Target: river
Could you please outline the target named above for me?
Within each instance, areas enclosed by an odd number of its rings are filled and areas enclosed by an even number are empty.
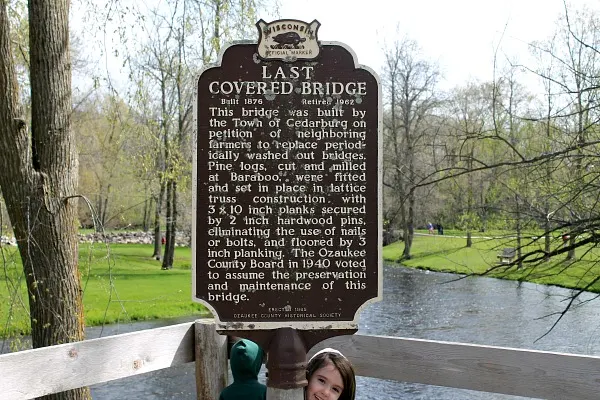
[[[570,291],[560,288],[486,278],[457,279],[457,275],[429,272],[394,266],[384,266],[384,301],[368,306],[361,315],[359,333],[449,341],[594,355],[600,354],[600,309],[597,302],[581,303],[571,312],[545,337],[557,317],[543,317],[563,310]],[[191,364],[92,386],[93,400],[113,400],[134,399],[157,400],[162,399],[195,400],[194,365]],[[357,377],[357,400],[409,399],[413,400],[524,399],[519,397],[416,384]],[[102,336],[187,321],[180,319],[172,321],[158,321],[105,327]],[[98,327],[88,330],[88,338],[99,337]],[[592,300],[594,295],[586,294],[582,300]]]

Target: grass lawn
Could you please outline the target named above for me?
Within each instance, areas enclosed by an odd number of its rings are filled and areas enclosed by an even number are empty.
[[[153,245],[121,244],[112,244],[108,247],[102,243],[88,244],[81,243],[80,248],[80,269],[84,291],[84,302],[86,325],[91,326],[111,323],[195,315],[209,316],[204,307],[191,301],[191,248],[176,248],[173,270],[161,271],[161,262],[151,258]],[[15,247],[1,247],[4,263],[4,273],[0,278],[0,326],[0,337],[29,332],[28,302],[21,263]]]
[[[491,277],[532,282],[541,284],[554,285],[569,288],[584,288],[592,284],[587,290],[594,292],[600,292],[600,283],[592,283],[600,277],[600,250],[591,246],[585,246],[576,250],[577,262],[566,262],[566,255],[560,255],[548,262],[524,263],[523,268],[517,269],[516,265],[508,266],[499,264],[497,256],[504,247],[516,247],[516,239],[497,233],[497,236],[486,232],[486,236],[473,237],[473,244],[471,248],[466,248],[466,239],[460,232],[450,232],[445,236],[429,235],[415,235],[411,253],[412,259],[402,261],[402,265],[409,267],[442,272],[447,272],[463,274],[486,274]],[[383,248],[383,261],[396,262],[401,257],[404,247],[404,242],[396,242]],[[542,241],[527,239],[523,239],[523,253],[540,249],[544,246]],[[552,249],[560,248],[562,241],[559,237],[552,241]]]

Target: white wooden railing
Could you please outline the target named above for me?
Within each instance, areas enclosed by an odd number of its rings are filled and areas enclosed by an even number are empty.
[[[333,347],[342,351],[353,363],[358,375],[377,378],[547,399],[600,399],[600,357],[435,341],[356,334],[328,339],[315,346],[312,351],[325,347]],[[0,398],[7,400],[26,399],[181,365],[195,361],[198,399],[216,400],[221,389],[226,384],[227,352],[227,337],[216,335],[213,320],[199,320],[194,323],[188,323],[50,347],[0,355]]]

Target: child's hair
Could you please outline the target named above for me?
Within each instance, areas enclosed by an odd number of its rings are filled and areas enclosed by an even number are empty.
[[[341,353],[335,349],[327,348],[316,353],[310,360],[307,365],[306,376],[309,382],[314,372],[330,363],[338,370],[342,378],[344,388],[338,400],[354,400],[356,388],[355,373],[352,365],[348,359]]]

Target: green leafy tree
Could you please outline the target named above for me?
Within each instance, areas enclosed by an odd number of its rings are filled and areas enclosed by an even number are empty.
[[[424,59],[416,42],[407,38],[395,42],[385,52],[384,80],[387,84],[386,97],[388,110],[384,128],[386,138],[385,173],[385,184],[399,201],[399,211],[403,232],[404,248],[402,259],[411,259],[411,249],[416,221],[416,196],[414,183],[420,180],[422,175],[420,158],[424,151],[424,147],[431,128],[428,122],[439,102],[436,91],[436,85],[440,75],[436,65]]]

